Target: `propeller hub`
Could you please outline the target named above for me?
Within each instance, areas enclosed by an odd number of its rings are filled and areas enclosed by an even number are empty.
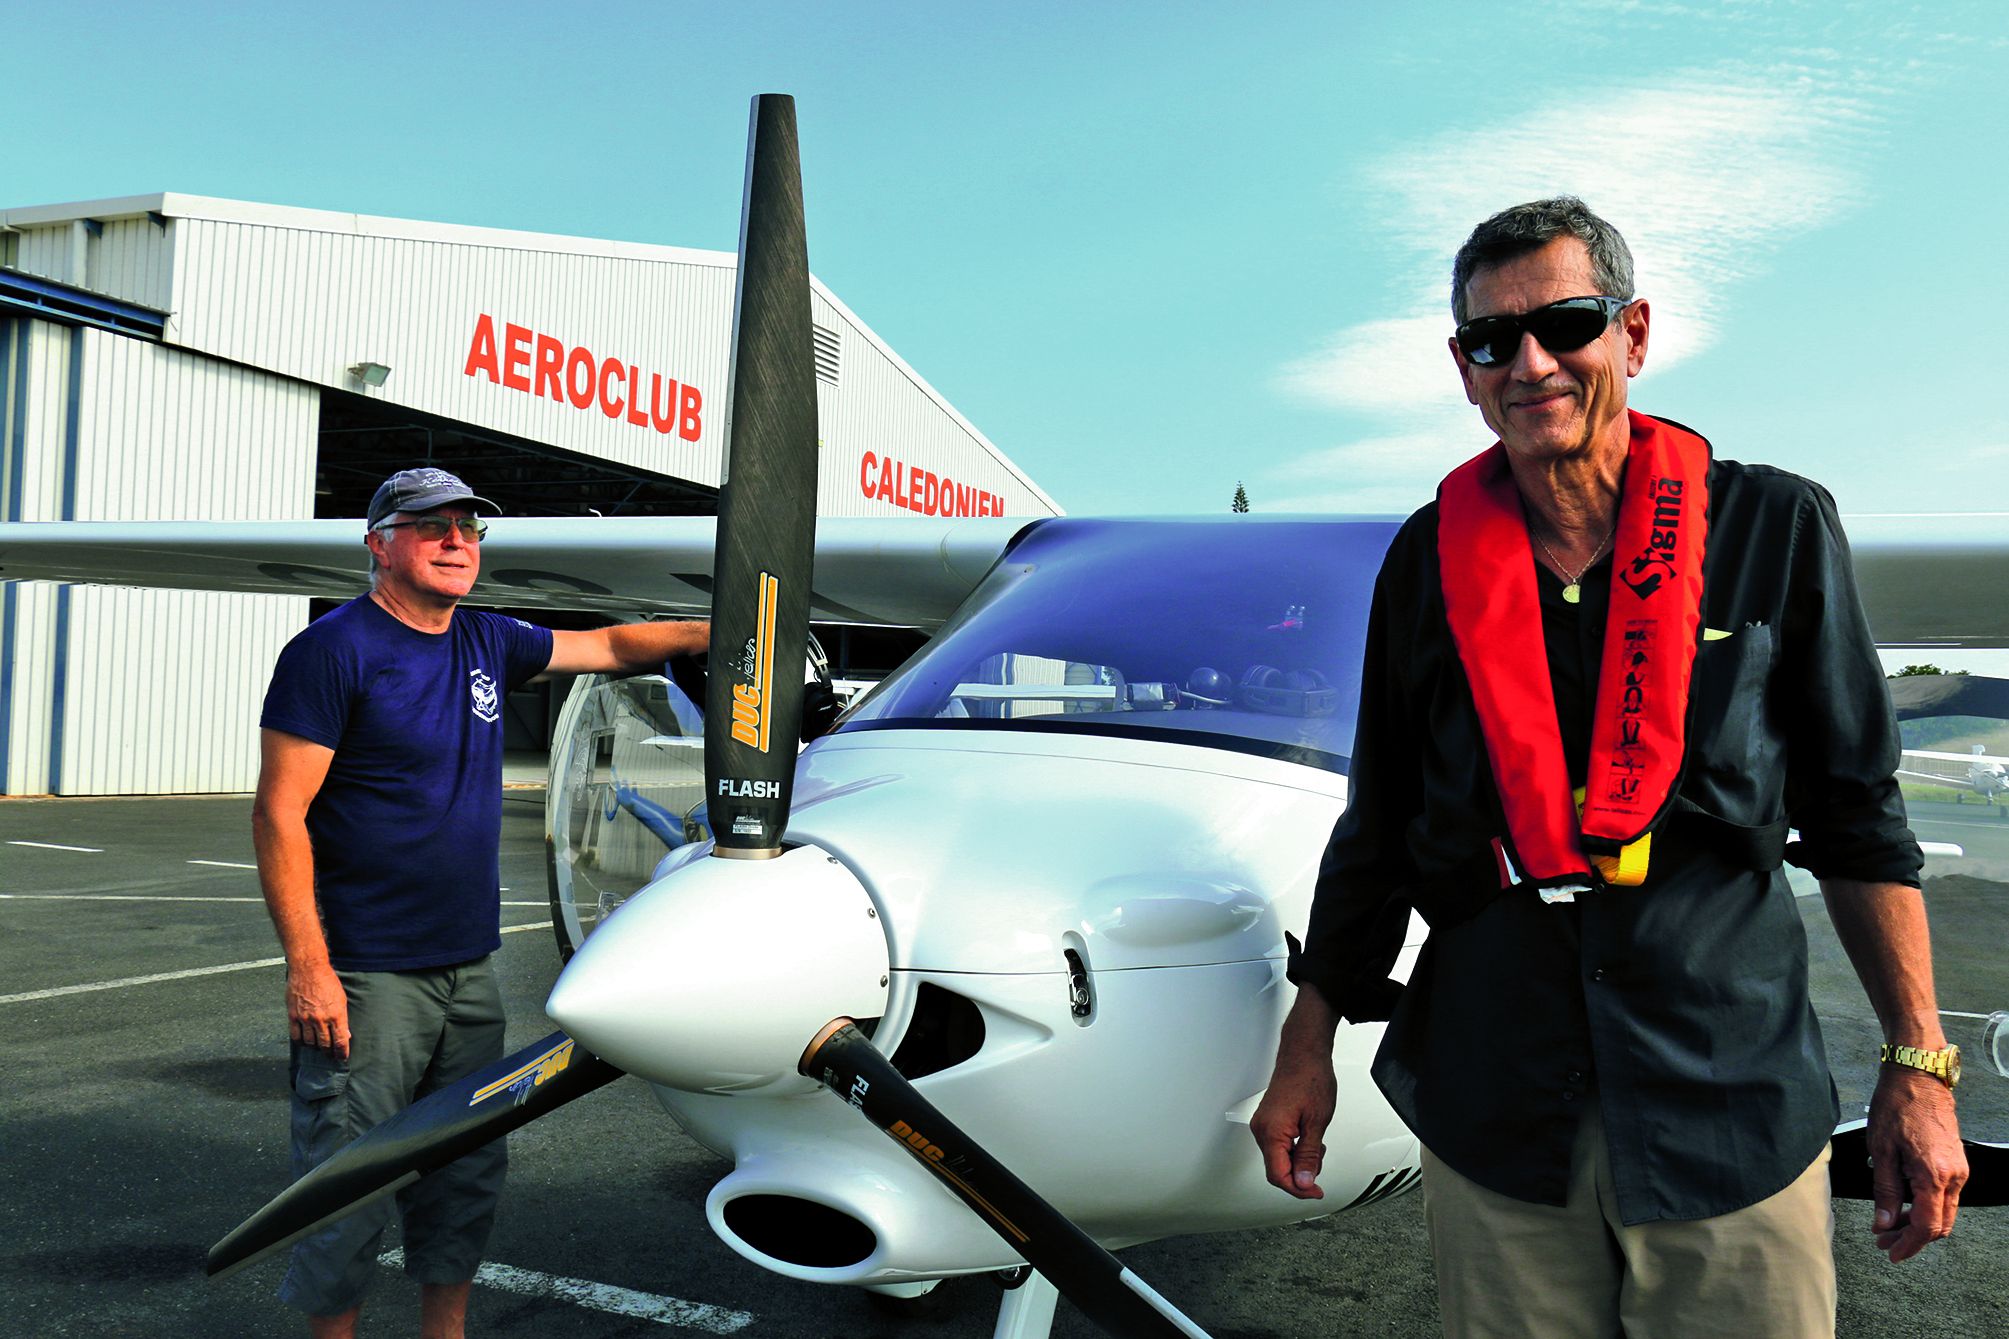
[[[874,901],[847,867],[819,847],[799,845],[770,860],[700,859],[686,863],[626,902],[587,938],[560,976],[547,1003],[546,1012],[594,1054],[655,1084],[690,1092],[740,1092],[815,1084],[795,1071],[805,1043],[836,1015],[875,1019],[886,1009],[889,948]]]

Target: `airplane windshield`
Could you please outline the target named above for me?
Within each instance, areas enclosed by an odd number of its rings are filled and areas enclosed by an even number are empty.
[[[1367,618],[1374,577],[1397,522],[1378,520],[1229,518],[1195,520],[1052,520],[1036,526],[1003,558],[950,624],[839,721],[840,732],[892,727],[1101,733],[1177,740],[1275,756],[1343,772],[1351,750]]]

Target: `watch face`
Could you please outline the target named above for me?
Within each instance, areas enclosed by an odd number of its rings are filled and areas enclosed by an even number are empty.
[[[1959,1082],[1961,1075],[1961,1068],[1959,1050],[1958,1046],[1948,1046],[1946,1054],[1946,1079],[1949,1087],[1955,1086]]]

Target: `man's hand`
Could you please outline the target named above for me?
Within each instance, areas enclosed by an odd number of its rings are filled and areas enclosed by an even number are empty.
[[[1968,1166],[1959,1138],[1952,1093],[1940,1080],[1924,1072],[1883,1063],[1868,1117],[1867,1140],[1872,1163],[1875,1240],[1894,1262],[1910,1258],[1934,1240],[1950,1235]],[[1929,931],[1922,893],[1907,885],[1824,878],[1820,884],[1836,933],[1856,969],[1883,1028],[1884,1040],[1928,1050],[1944,1048],[1932,977]]]
[[[1904,1261],[1953,1231],[1959,1194],[1968,1177],[1968,1163],[1959,1138],[1952,1092],[1936,1077],[1900,1066],[1884,1063],[1869,1112],[1867,1135],[1874,1190],[1873,1232],[1878,1250],[1886,1251],[1893,1262]]]
[[[1282,1029],[1277,1059],[1267,1091],[1249,1124],[1264,1159],[1266,1176],[1271,1184],[1300,1199],[1323,1199],[1323,1190],[1316,1184],[1325,1151],[1323,1136],[1336,1107],[1336,1081],[1331,1058],[1337,1016],[1313,987],[1303,987]]]
[[[332,1051],[337,1059],[347,1060],[350,1046],[350,1033],[345,991],[335,970],[325,960],[316,967],[296,969],[288,966],[286,1000],[290,1035],[295,1042]]]
[[[1264,1157],[1266,1176],[1270,1183],[1300,1199],[1323,1199],[1323,1190],[1316,1184],[1325,1150],[1323,1135],[1336,1105],[1336,1083],[1329,1056],[1321,1063],[1309,1056],[1289,1063],[1281,1055],[1268,1089],[1251,1122],[1251,1130]]]

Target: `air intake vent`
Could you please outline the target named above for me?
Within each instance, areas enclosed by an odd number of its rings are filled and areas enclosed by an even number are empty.
[[[891,1059],[895,1068],[911,1081],[952,1068],[980,1052],[984,1043],[985,1029],[981,1012],[972,1000],[929,982],[923,982],[918,989],[914,1010],[905,1035]]]
[[[755,1251],[785,1263],[808,1268],[846,1268],[866,1260],[877,1247],[877,1238],[870,1226],[844,1211],[803,1198],[774,1194],[750,1194],[730,1200],[722,1209],[726,1227]]]
[[[839,383],[841,343],[839,333],[835,330],[813,323],[813,338],[816,375],[818,379],[834,386]]]

